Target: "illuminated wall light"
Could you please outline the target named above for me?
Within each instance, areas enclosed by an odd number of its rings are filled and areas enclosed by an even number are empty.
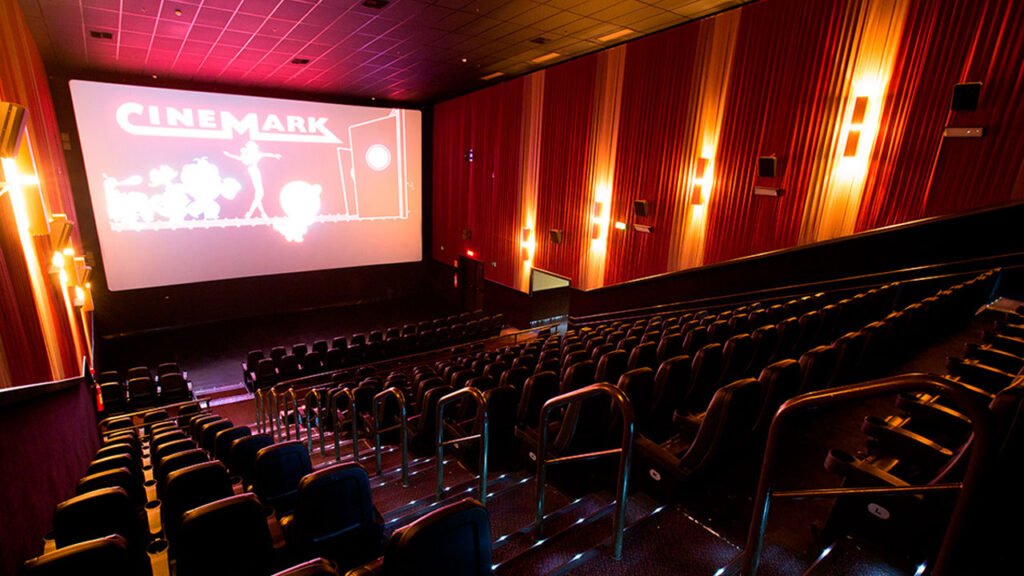
[[[592,216],[593,218],[591,238],[594,240],[600,239],[602,234],[602,216],[604,208],[604,203],[595,201],[593,205],[593,212]]]
[[[52,215],[49,224],[51,248],[56,251],[60,251],[67,247],[70,239],[73,224],[67,218],[65,214],[57,213]]]
[[[62,253],[58,252],[54,252],[53,256],[51,259],[51,265],[48,271],[51,274],[58,274],[62,271],[64,262],[64,258]]]
[[[75,266],[75,254],[73,248],[66,248],[63,252],[63,264],[61,272],[61,280],[64,285],[68,287],[78,286],[78,279]]]
[[[468,257],[475,257],[475,252],[472,250],[467,250],[466,252]]]
[[[848,134],[843,154],[843,158],[852,158],[857,156],[859,142],[861,134],[861,130],[850,130]]]
[[[705,203],[704,192],[705,187],[709,184],[708,179],[708,167],[710,163],[709,159],[705,157],[697,158],[691,194],[691,204],[696,205],[702,205]]]
[[[617,221],[616,221],[614,226],[616,230],[623,231],[627,230],[627,226],[625,222]]]
[[[522,229],[521,234],[521,240],[520,244],[521,250],[521,258],[523,261],[530,262],[532,261],[535,248],[535,243],[533,230],[527,227]]]
[[[84,307],[86,300],[85,294],[85,290],[80,286],[75,286],[75,296],[73,300],[73,306],[80,308]]]
[[[538,64],[560,57],[560,53],[552,52],[547,54],[540,56],[531,60],[531,62]]]
[[[855,99],[852,117],[851,118],[851,125],[854,125],[858,126],[864,123],[867,114],[869,99],[867,96],[857,96]]]
[[[91,281],[92,268],[87,265],[84,257],[74,257],[75,271],[79,286],[86,285]]]

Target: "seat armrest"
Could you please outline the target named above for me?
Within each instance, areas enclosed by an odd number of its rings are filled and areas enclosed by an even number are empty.
[[[940,467],[948,462],[953,455],[952,451],[902,426],[895,426],[876,417],[867,416],[862,424],[861,429],[884,454],[890,455],[920,463],[929,467]]]
[[[933,401],[923,401],[916,396],[908,395],[899,395],[896,401],[896,407],[909,415],[915,425],[919,424],[926,428],[930,428],[942,430],[957,434],[968,434],[971,429],[971,422],[966,416],[955,410]]]

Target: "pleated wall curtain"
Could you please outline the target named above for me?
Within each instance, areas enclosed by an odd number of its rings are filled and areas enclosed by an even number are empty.
[[[642,39],[629,45],[626,56],[614,181],[611,220],[627,223],[627,230],[610,230],[609,237],[605,284],[612,284],[667,271],[673,226],[678,203],[686,201],[682,193],[684,176],[693,154],[694,117],[689,113],[697,35],[694,27],[681,27],[666,33]],[[648,217],[634,216],[634,200],[647,200],[649,210]],[[653,226],[654,234],[638,233],[630,229],[633,223]]]
[[[725,108],[722,133],[716,157],[715,181],[709,204],[704,264],[708,264],[796,245],[806,195],[817,191],[808,189],[819,146],[831,93],[847,2],[806,2],[799,0],[782,0],[744,6]],[[758,156],[777,156],[776,178],[757,178],[756,167]],[[781,189],[779,197],[753,195],[754,185]]]

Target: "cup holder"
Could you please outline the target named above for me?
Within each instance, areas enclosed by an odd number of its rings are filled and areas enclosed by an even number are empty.
[[[267,518],[270,518],[275,516],[275,509],[271,506],[264,506],[264,511]]]
[[[169,547],[168,541],[162,538],[154,539],[146,548],[148,554],[155,555],[165,552]]]
[[[145,471],[148,471],[153,469],[152,465],[146,465],[141,468]]]
[[[157,482],[155,479],[151,479],[144,482],[144,487],[149,487],[156,486]]]
[[[146,502],[144,506],[147,510],[154,510],[161,506],[161,502],[158,498],[154,500],[151,500]]]

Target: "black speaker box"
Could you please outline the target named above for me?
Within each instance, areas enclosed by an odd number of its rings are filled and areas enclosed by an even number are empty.
[[[649,206],[648,201],[644,200],[635,200],[633,204],[634,214],[638,217],[644,217],[648,216],[649,210]]]
[[[776,178],[776,172],[777,160],[775,156],[762,156],[758,158],[757,165],[758,177],[763,178]]]
[[[15,103],[0,102],[0,157],[13,157],[17,155],[27,121],[27,113],[24,107]]]
[[[549,234],[551,242],[555,244],[560,244],[562,241],[562,230],[554,229],[550,229]]]
[[[976,110],[978,106],[982,84],[981,82],[974,82],[970,83],[962,83],[954,85],[950,109],[954,111],[965,111]]]

